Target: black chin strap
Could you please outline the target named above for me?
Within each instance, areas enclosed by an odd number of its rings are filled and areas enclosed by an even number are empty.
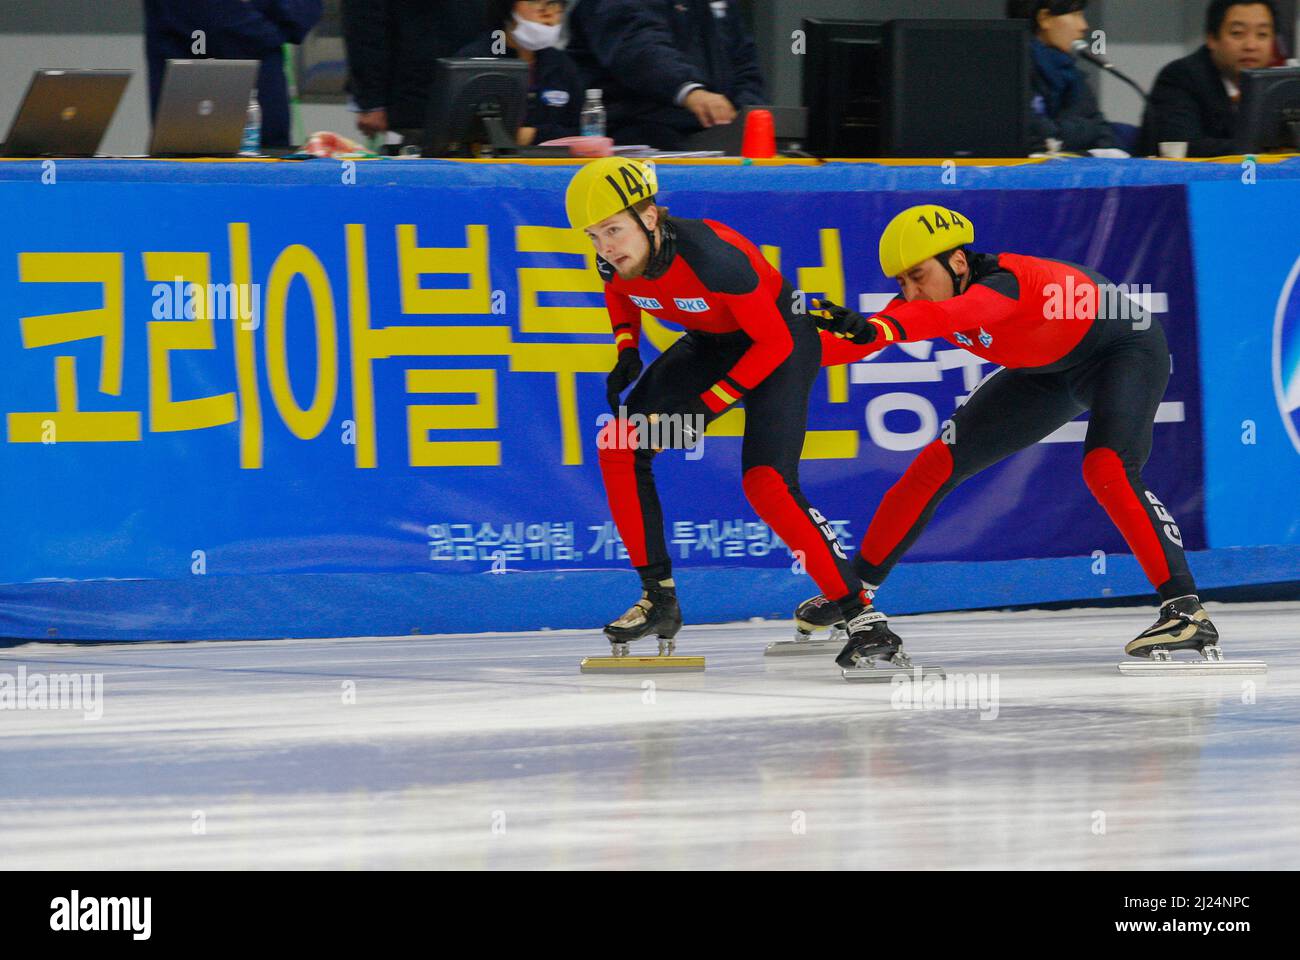
[[[644,275],[648,279],[653,280],[657,279],[667,272],[675,256],[676,231],[670,217],[661,216],[659,227],[660,240],[657,244],[654,233],[647,228],[639,216],[633,211],[633,215],[647,237],[651,251]]]
[[[952,267],[950,262],[952,257],[956,251],[954,250],[938,258],[941,265],[951,278],[953,285],[953,295],[958,296],[962,294],[961,285],[961,281],[959,276]],[[971,256],[968,253],[968,262]]]

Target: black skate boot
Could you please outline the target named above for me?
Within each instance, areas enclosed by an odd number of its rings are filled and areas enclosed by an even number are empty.
[[[682,619],[673,580],[661,581],[651,578],[643,578],[643,596],[619,618],[604,627],[604,632],[611,643],[613,656],[628,656],[628,643],[656,633],[660,639],[659,655],[672,655],[675,648],[674,638],[682,626]]]
[[[1202,607],[1196,595],[1172,599],[1161,607],[1158,620],[1153,626],[1126,645],[1125,652],[1134,657],[1170,660],[1169,651],[1189,649],[1198,651],[1209,660],[1221,659],[1218,643],[1219,634]]]
[[[886,615],[869,604],[848,620],[846,626],[850,638],[836,659],[836,663],[842,668],[848,670],[855,668],[861,660],[869,663],[876,660],[886,661],[895,666],[907,669],[911,667],[911,663],[901,649],[902,641],[888,626]]]
[[[816,630],[830,628],[832,640],[838,634],[845,634],[845,618],[839,604],[828,599],[821,593],[800,604],[795,611],[796,641],[807,641]]]

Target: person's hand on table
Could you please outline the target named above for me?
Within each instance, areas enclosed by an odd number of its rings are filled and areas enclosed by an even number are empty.
[[[701,125],[706,128],[721,124],[730,124],[736,118],[736,108],[727,97],[701,88],[690,91],[682,104],[693,113]]]
[[[371,136],[388,131],[388,122],[386,108],[380,108],[373,110],[365,111],[358,114],[356,122],[357,127],[364,135]]]

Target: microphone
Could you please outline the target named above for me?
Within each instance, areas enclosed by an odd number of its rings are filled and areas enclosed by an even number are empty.
[[[1078,39],[1070,45],[1076,57],[1086,59],[1101,68],[1109,72],[1126,83],[1137,91],[1144,101],[1148,99],[1146,92],[1134,81],[1122,72],[1104,56],[1093,52],[1088,41],[1083,39]]]

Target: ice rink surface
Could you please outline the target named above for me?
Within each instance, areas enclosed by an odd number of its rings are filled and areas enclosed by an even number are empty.
[[[75,646],[35,644],[0,650],[0,674],[103,674],[102,718],[71,710],[0,710],[0,865],[7,869],[192,868],[866,868],[1296,869],[1300,859],[1300,603],[1209,605],[1229,659],[1263,659],[1271,668],[1265,678],[1137,678],[1118,674],[1123,644],[1154,621],[1155,608],[917,616],[892,621],[914,659],[972,680],[970,703],[944,708],[901,686],[845,684],[831,658],[764,658],[765,644],[791,636],[788,622],[685,627],[677,652],[708,656],[705,675],[597,676],[579,674],[579,658],[609,652],[598,631],[496,635]]]

